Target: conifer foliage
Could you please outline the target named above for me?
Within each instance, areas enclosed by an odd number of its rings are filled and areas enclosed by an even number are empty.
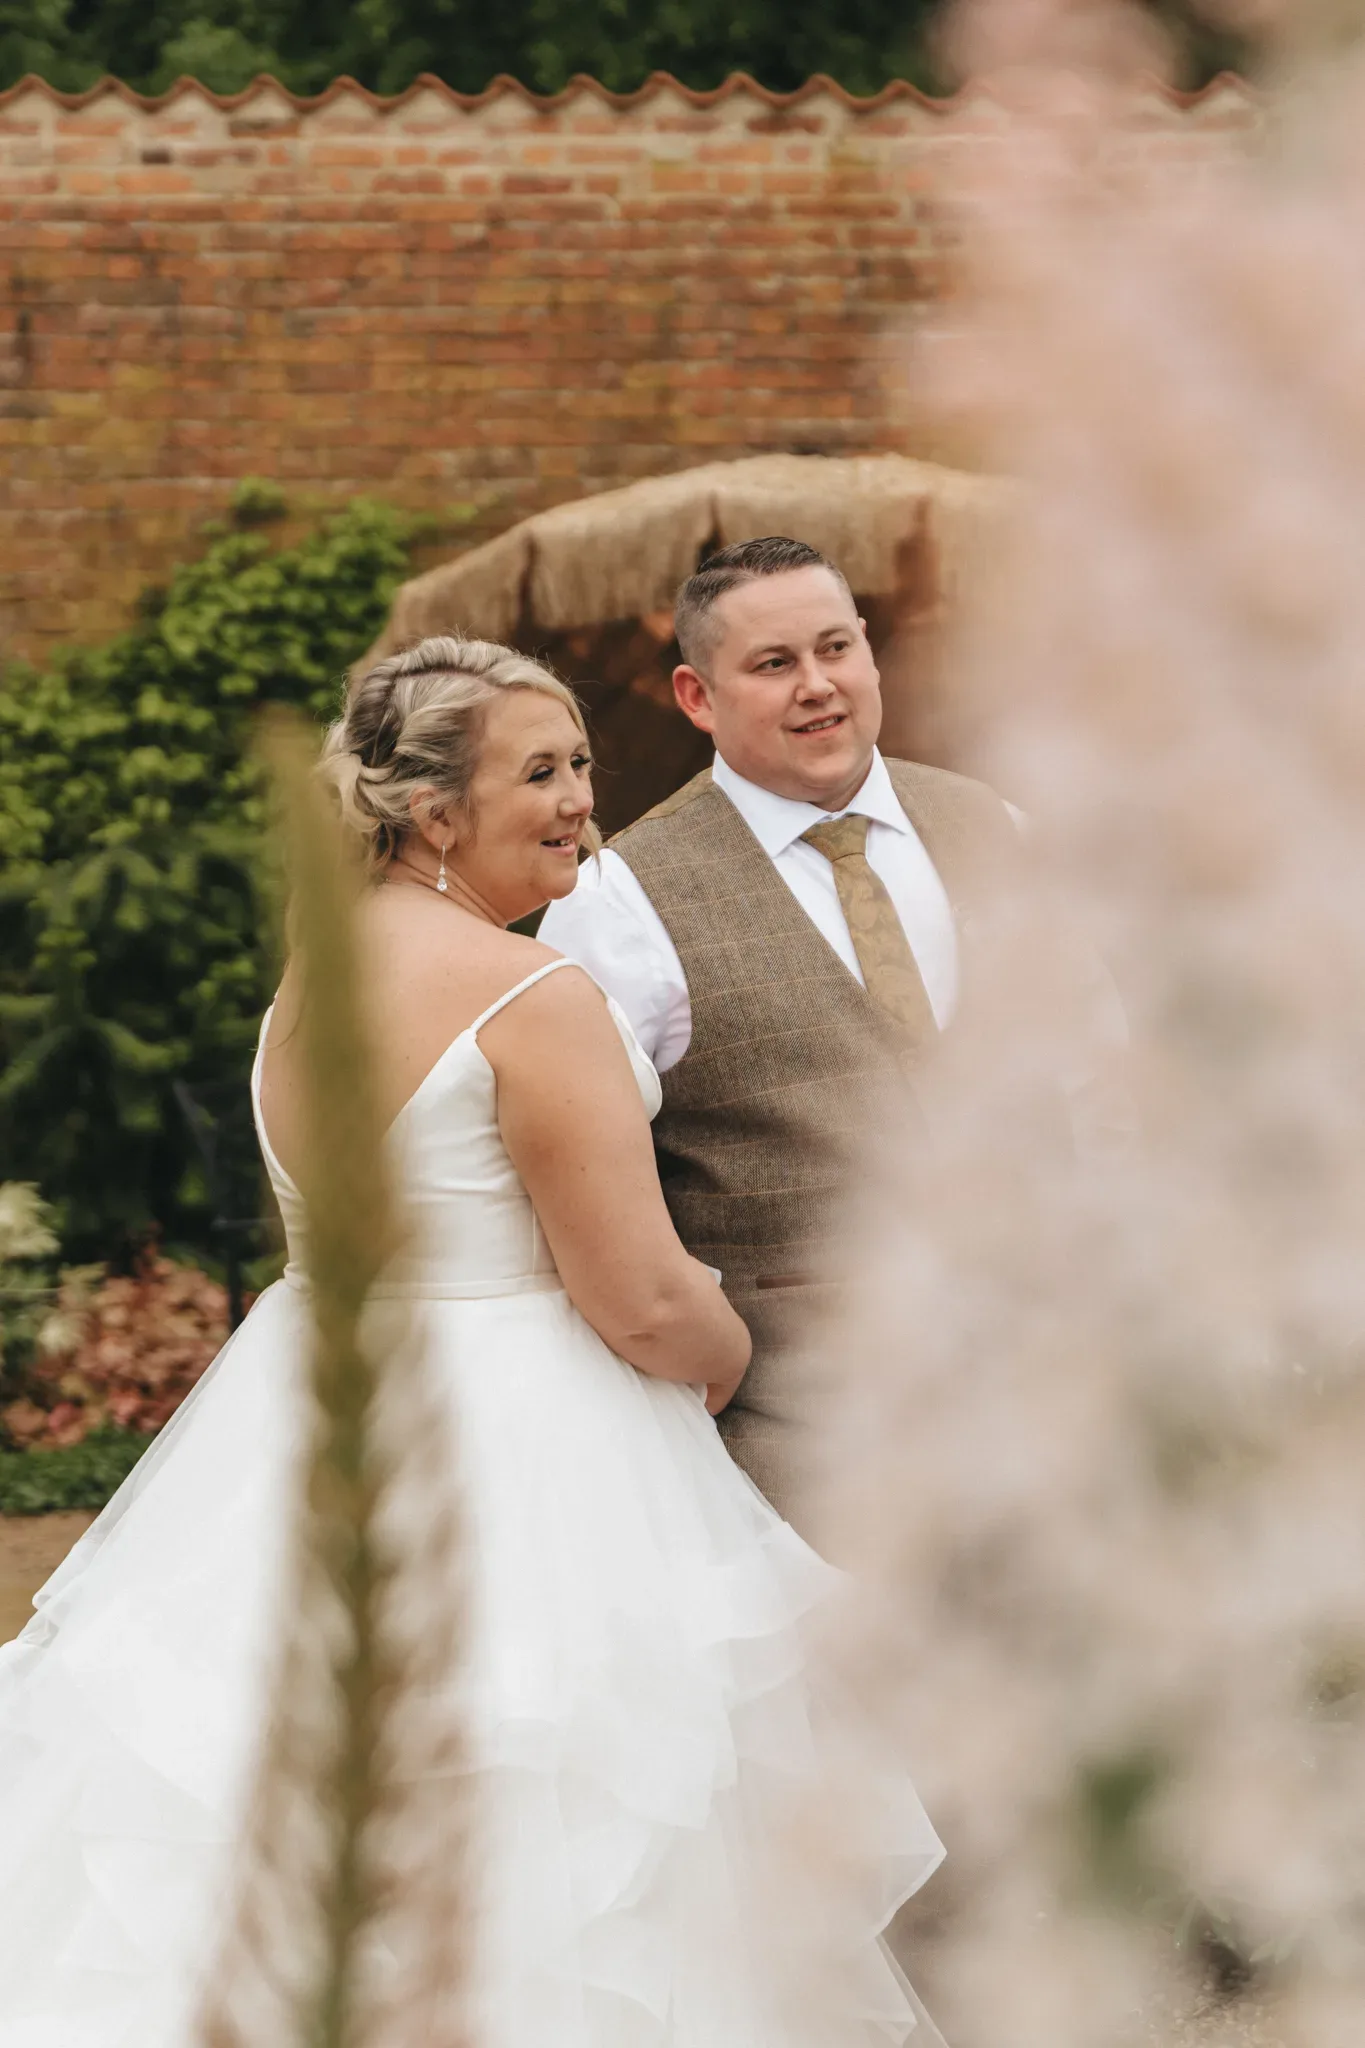
[[[377,633],[407,562],[408,526],[389,508],[359,500],[294,547],[276,550],[248,525],[273,509],[268,488],[244,485],[233,526],[215,532],[203,557],[180,571],[137,629],[101,649],[72,652],[44,672],[12,672],[0,688],[0,1153],[7,1177],[36,1183],[56,1208],[66,1257],[110,1258],[159,1229],[170,1242],[210,1248],[208,1199],[171,1082],[244,1084],[273,969],[272,911],[262,887],[263,794],[250,746],[255,714],[266,703],[288,703],[321,720],[334,715],[345,670]]]

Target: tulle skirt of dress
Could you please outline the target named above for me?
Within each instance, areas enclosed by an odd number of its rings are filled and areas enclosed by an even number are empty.
[[[492,1299],[426,1301],[428,1348],[451,1404],[471,1551],[470,1748],[484,1798],[476,1866],[475,2040],[493,2048],[794,2048],[802,2031],[773,1977],[775,1948],[754,1922],[759,1874],[784,1811],[826,1770],[849,1728],[808,1686],[801,1628],[834,1577],[733,1467],[696,1392],[639,1376],[606,1348],[558,1290]],[[193,2048],[194,2015],[223,1914],[283,1629],[291,1519],[305,1417],[306,1298],[284,1283],[268,1292],[94,1527],[48,1583],[25,1635],[0,1652],[0,2048]],[[901,2042],[916,2029],[916,2002],[876,1935],[943,1853],[900,1766],[879,1778],[874,1805],[878,1843],[856,1886],[838,2048]],[[923,2019],[915,2048],[939,2037]]]

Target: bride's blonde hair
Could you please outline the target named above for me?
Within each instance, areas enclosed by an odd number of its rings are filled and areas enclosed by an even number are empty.
[[[432,814],[458,809],[472,823],[470,788],[478,762],[486,708],[503,693],[532,690],[562,703],[587,741],[583,713],[571,688],[541,664],[499,643],[447,635],[430,637],[374,666],[353,687],[342,716],[328,731],[319,768],[338,796],[343,825],[360,838],[371,873],[386,866],[414,825],[411,799],[421,788],[432,791],[427,807]],[[595,853],[602,841],[590,822],[582,843]]]

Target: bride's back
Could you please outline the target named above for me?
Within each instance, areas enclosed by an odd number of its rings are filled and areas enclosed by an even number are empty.
[[[510,988],[557,955],[533,940],[484,923],[441,897],[413,886],[385,885],[369,890],[361,904],[357,937],[362,999],[373,1051],[378,1110],[384,1127],[392,1125],[454,1040]],[[292,963],[285,971],[266,1031],[259,1067],[259,1111],[276,1160],[296,1180],[303,1147],[299,1019],[303,987]]]
[[[480,1032],[553,975],[579,973],[567,961],[552,955],[475,1014],[438,1052],[387,1120],[386,1147],[393,1187],[400,1200],[403,1225],[401,1248],[386,1268],[384,1288],[434,1298],[504,1297],[560,1286],[557,1264],[529,1191],[505,1143],[499,1121],[499,1077],[480,1044]],[[263,1155],[285,1228],[291,1274],[300,1275],[308,1269],[308,1220],[305,1203],[293,1176],[277,1154],[262,1109],[261,1079],[273,1017],[268,1015],[253,1079],[253,1101]],[[636,1081],[651,1110],[657,1107],[658,1079],[624,1024],[620,1027],[636,1068]]]

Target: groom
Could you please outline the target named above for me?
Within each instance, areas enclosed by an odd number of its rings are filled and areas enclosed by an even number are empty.
[[[682,659],[672,678],[682,712],[716,743],[715,764],[619,835],[544,918],[540,938],[582,963],[622,1006],[662,1077],[663,1103],[653,1131],[669,1211],[689,1252],[721,1270],[725,1290],[753,1333],[753,1363],[719,1425],[731,1454],[784,1516],[799,1511],[803,1414],[794,1357],[843,1276],[831,1268],[839,1215],[877,1109],[931,1049],[958,1006],[969,908],[1016,845],[1009,811],[986,787],[945,771],[883,757],[876,748],[882,712],[878,671],[847,582],[835,566],[802,542],[775,536],[731,546],[710,557],[679,591],[674,622]]]

